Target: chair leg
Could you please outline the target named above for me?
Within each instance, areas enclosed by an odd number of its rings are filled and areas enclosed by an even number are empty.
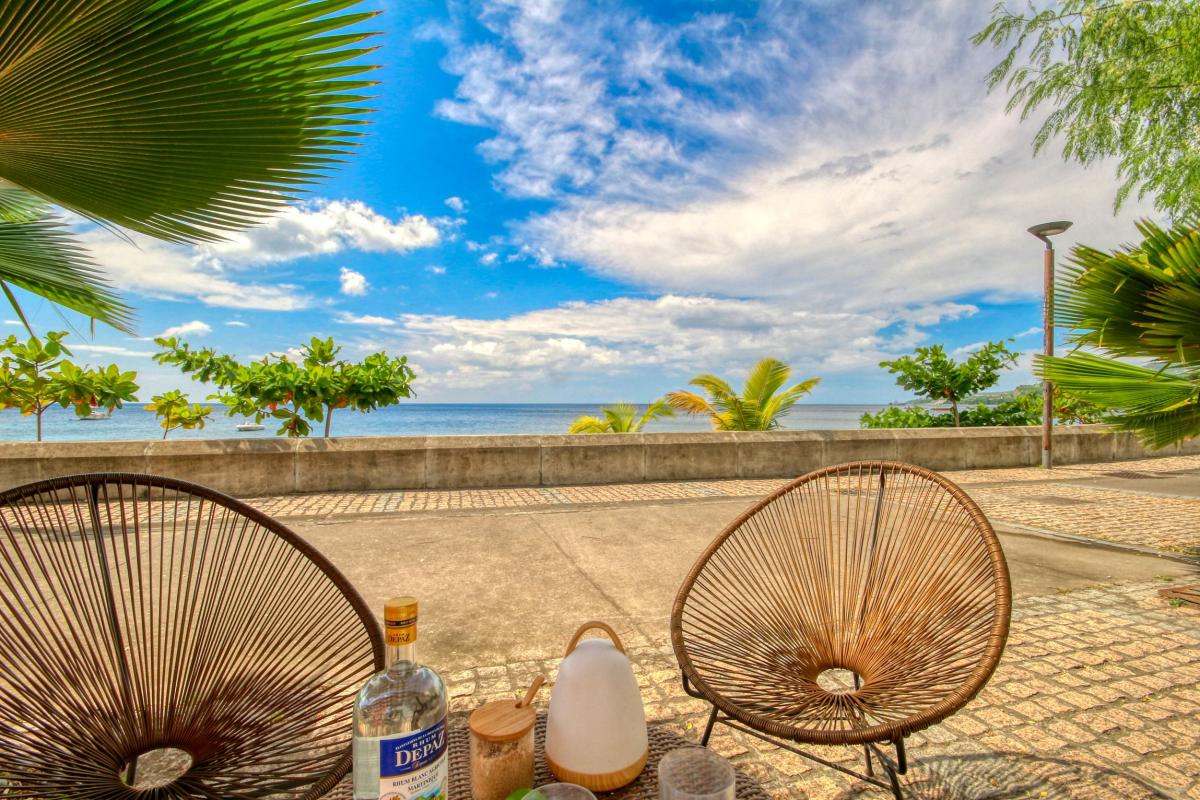
[[[707,747],[715,724],[717,720],[718,708],[714,705],[706,726],[701,742],[701,746]]]
[[[869,746],[864,745],[864,753],[866,774],[869,776],[874,776],[875,774],[870,750]]]
[[[898,778],[896,769],[888,762],[884,760],[883,765],[888,777],[895,800],[903,800],[903,796]]]

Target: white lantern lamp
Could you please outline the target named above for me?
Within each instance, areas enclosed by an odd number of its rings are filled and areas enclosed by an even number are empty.
[[[616,632],[604,622],[592,621],[580,627],[569,644],[551,695],[545,743],[545,759],[550,771],[561,781],[578,784],[594,792],[613,791],[635,780],[645,767],[649,753],[646,721],[640,690],[630,662]],[[603,630],[611,639],[581,639],[584,633],[594,629]]]

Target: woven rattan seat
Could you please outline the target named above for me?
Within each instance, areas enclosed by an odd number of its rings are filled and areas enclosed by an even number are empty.
[[[704,743],[718,721],[751,733],[803,744],[867,746],[867,775],[853,774],[899,792],[895,774],[904,772],[903,738],[956,712],[984,686],[998,663],[1007,635],[1010,613],[1010,585],[1005,559],[993,529],[975,503],[950,481],[921,467],[889,462],[858,462],[823,469],[800,478],[760,502],[728,526],[700,557],[681,586],[672,612],[671,635],[688,691],[714,704]],[[871,752],[883,761],[889,781],[874,779]],[[895,762],[874,746],[887,741],[897,745]]]
[[[383,648],[378,626],[358,594],[326,559],[285,527],[243,503],[210,490],[174,479],[130,474],[96,474],[43,481],[0,493],[0,797],[33,798],[316,798],[331,790],[348,770],[352,699],[359,686],[383,664]],[[139,756],[167,747],[184,753],[179,775],[136,775]]]

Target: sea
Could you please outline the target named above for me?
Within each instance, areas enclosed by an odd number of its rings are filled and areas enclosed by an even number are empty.
[[[475,435],[506,434],[562,434],[579,415],[598,414],[601,403],[581,404],[453,404],[403,403],[370,413],[336,410],[331,429],[334,437],[367,436]],[[145,440],[162,438],[163,433],[153,413],[145,410],[144,404],[128,404],[114,411],[110,419],[81,421],[72,410],[55,406],[43,416],[43,437],[44,441],[105,440]],[[877,413],[884,405],[797,404],[781,422],[785,429],[858,429],[860,416],[866,412]],[[274,419],[263,419],[264,431],[238,432],[236,425],[253,420],[226,415],[224,407],[217,404],[204,430],[172,430],[169,439],[212,439],[272,437],[277,427]],[[22,416],[16,409],[0,410],[0,441],[35,441],[35,418]],[[706,418],[678,416],[650,422],[646,432],[696,432],[712,430]],[[323,424],[314,424],[313,435],[322,436]]]

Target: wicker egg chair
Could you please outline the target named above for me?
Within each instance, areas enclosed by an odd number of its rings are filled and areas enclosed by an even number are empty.
[[[349,769],[352,700],[359,686],[383,664],[383,646],[377,623],[358,594],[325,558],[285,527],[247,505],[209,489],[173,479],[135,474],[91,474],[48,480],[0,493],[0,797],[87,800],[130,798],[317,798],[331,790]],[[173,753],[178,770],[164,776],[154,765],[152,754]]]
[[[707,548],[686,577],[672,609],[671,634],[687,693],[714,704],[702,741],[706,746],[717,721],[900,795],[898,776],[907,770],[903,738],[956,712],[984,686],[998,663],[1008,632],[1012,596],[1005,558],[991,526],[974,502],[948,479],[920,467],[891,462],[856,462],[823,469],[802,477],[762,500],[733,522]],[[789,744],[864,746],[867,772],[861,773]],[[886,781],[875,775],[872,754],[884,766]],[[881,749],[883,743],[895,745],[895,759]]]

